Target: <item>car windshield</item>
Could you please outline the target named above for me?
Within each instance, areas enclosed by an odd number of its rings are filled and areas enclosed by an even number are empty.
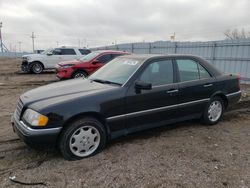
[[[53,48],[48,48],[50,49],[47,49],[40,54],[45,54],[45,55],[49,52],[53,50]]]
[[[123,85],[129,79],[142,63],[142,61],[137,59],[124,58],[120,57],[122,58],[117,58],[111,61],[99,69],[89,77],[89,79],[95,81],[103,83],[112,84]]]
[[[92,52],[88,54],[80,59],[80,61],[85,62],[89,61],[96,57],[96,56],[100,54],[100,52]]]

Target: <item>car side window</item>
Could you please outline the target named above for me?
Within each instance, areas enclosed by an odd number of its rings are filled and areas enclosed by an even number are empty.
[[[57,48],[53,50],[52,53],[54,55],[61,55],[61,49]]]
[[[211,76],[206,69],[199,64],[198,65],[199,71],[200,79],[204,79],[212,77]]]
[[[198,80],[199,78],[199,71],[197,63],[195,61],[188,59],[178,59],[176,60],[178,67],[179,71],[180,79],[181,82],[194,80]]]
[[[174,79],[173,68],[172,60],[162,60],[164,61],[160,61],[154,62],[148,65],[141,75],[139,79],[142,81],[153,84],[151,85],[153,86],[157,86],[162,85],[169,84],[173,83]]]
[[[76,55],[76,53],[74,49],[61,49],[61,55]]]
[[[106,54],[104,55],[103,55],[97,58],[98,61],[102,63],[106,63],[112,59],[112,55],[110,54]]]

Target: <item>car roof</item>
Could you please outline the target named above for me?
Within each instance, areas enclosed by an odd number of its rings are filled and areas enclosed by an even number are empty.
[[[214,76],[220,75],[223,73],[214,66],[210,63],[204,59],[198,56],[187,54],[129,54],[129,55],[118,57],[121,58],[127,58],[136,59],[140,61],[145,62],[148,60],[152,60],[162,58],[188,58],[192,59],[197,60],[211,72]]]
[[[124,51],[110,50],[95,50],[97,51],[93,51],[91,52],[105,53],[118,53],[127,54],[129,53]]]
[[[158,58],[173,57],[185,57],[196,58],[201,59],[201,57],[193,55],[187,54],[130,54],[128,55],[120,57],[123,58],[132,58],[144,60]]]
[[[83,49],[90,50],[90,49],[83,47],[67,46],[60,46],[53,48],[56,49],[54,48],[67,49],[72,48],[75,49]]]

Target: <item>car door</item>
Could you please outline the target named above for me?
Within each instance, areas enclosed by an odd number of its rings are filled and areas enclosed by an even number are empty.
[[[61,49],[59,48],[55,48],[57,49],[52,50],[50,55],[46,55],[45,60],[44,58],[44,63],[47,68],[54,68],[57,63],[61,61],[62,58],[61,53]]]
[[[138,81],[152,84],[152,90],[141,90],[140,92],[136,91],[134,82],[128,90],[126,101],[126,125],[128,132],[133,132],[139,130],[145,129],[151,127],[163,125],[172,120],[176,118],[176,114],[177,110],[174,107],[178,101],[178,87],[176,83],[175,74],[174,75],[175,70],[174,65],[171,59],[162,59],[153,61],[148,64],[144,68],[142,72],[138,77],[135,82]]]
[[[180,111],[179,109],[178,115],[182,118],[189,116],[195,116],[193,117],[199,116],[203,113],[203,109],[209,100],[210,96],[214,93],[214,87],[213,83],[217,80],[209,73],[203,65],[201,65],[199,61],[193,59],[187,58],[176,58],[176,64],[178,76],[179,100],[179,105]]]
[[[104,54],[102,55],[101,55],[97,58],[96,59],[97,64],[96,62],[95,66],[96,68],[100,68],[102,66],[106,63],[110,61],[112,58],[112,54]]]
[[[61,55],[63,61],[68,61],[72,60],[77,59],[77,54],[75,50],[76,49],[70,48],[63,48],[61,49],[61,53],[62,57]]]

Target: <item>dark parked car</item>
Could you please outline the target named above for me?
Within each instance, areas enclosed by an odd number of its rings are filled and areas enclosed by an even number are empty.
[[[93,155],[102,150],[108,140],[133,132],[195,118],[199,118],[209,125],[214,125],[220,120],[223,113],[226,108],[240,99],[241,94],[239,82],[239,76],[224,74],[219,71],[215,67],[199,57],[184,55],[130,55],[119,57],[111,61],[91,75],[88,79],[81,79],[65,81],[44,86],[29,91],[23,94],[20,98],[13,117],[13,127],[17,134],[29,145],[41,146],[42,145],[46,147],[54,145],[58,145],[64,158],[70,160],[79,159]]]

